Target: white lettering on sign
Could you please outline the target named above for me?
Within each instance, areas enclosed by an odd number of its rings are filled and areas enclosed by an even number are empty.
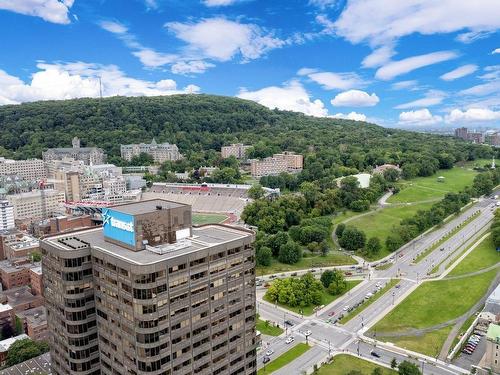
[[[125,222],[117,219],[113,217],[111,217],[110,222],[111,226],[122,230],[130,232],[134,232],[134,226],[133,222]]]

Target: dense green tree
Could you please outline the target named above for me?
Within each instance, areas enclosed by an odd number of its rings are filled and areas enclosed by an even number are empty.
[[[302,255],[302,250],[299,244],[291,240],[284,244],[280,248],[278,258],[280,262],[288,264],[295,264],[301,259]]]
[[[329,233],[323,228],[319,226],[314,226],[305,226],[301,228],[300,233],[300,244],[307,245],[308,243],[315,242],[319,243],[326,239]]]
[[[321,305],[322,301],[322,292],[323,288],[320,281],[316,280],[312,274],[309,272],[298,278],[294,278],[278,279],[272,282],[271,286],[268,289],[265,296],[267,300],[287,305],[291,307],[304,307]]]
[[[342,235],[346,227],[347,226],[343,223],[339,223],[336,228],[335,233],[338,238],[340,238]]]
[[[491,194],[491,192],[494,186],[493,182],[490,175],[487,173],[481,173],[477,175],[476,175],[473,182],[473,188],[474,190],[478,196],[483,195]]]
[[[259,199],[263,197],[264,195],[264,191],[261,185],[259,184],[255,184],[248,190],[248,194],[249,198],[255,199]]]
[[[50,350],[48,344],[42,341],[33,341],[30,339],[23,339],[15,342],[10,346],[7,356],[6,361],[6,366],[12,366],[38,356]]]
[[[418,366],[412,363],[407,361],[402,361],[398,366],[398,374],[401,375],[421,375],[421,372]]]
[[[382,246],[381,245],[380,239],[377,237],[372,237],[368,239],[368,240],[365,247],[365,250],[367,254],[372,256],[378,254],[381,250]]]
[[[327,270],[323,272],[320,278],[320,280],[324,287],[327,288],[333,280],[335,276],[334,275],[334,271],[332,270]]]
[[[264,266],[270,266],[272,261],[272,251],[269,247],[265,246],[262,246],[256,249],[256,259],[257,265]]]
[[[398,365],[396,358],[393,358],[391,361],[390,365],[392,369],[395,369]]]
[[[333,270],[333,276],[331,281],[328,287],[328,292],[333,295],[339,295],[345,292],[347,288],[347,283],[344,276],[343,272],[337,269]]]
[[[339,240],[339,244],[344,248],[352,251],[360,249],[365,246],[366,238],[364,232],[354,227],[346,227],[342,234],[341,238]]]
[[[42,259],[42,254],[40,252],[36,251],[35,251],[30,254],[30,259],[31,257],[32,262],[40,262]]]
[[[154,160],[152,156],[148,154],[144,153],[140,153],[140,154],[133,157],[132,158],[130,162],[130,165],[135,166],[148,166],[154,164]]]
[[[400,177],[400,172],[395,168],[387,168],[383,173],[383,175],[386,181],[392,182],[396,182]]]

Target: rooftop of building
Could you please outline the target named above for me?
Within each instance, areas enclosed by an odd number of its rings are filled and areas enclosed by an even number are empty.
[[[116,244],[106,241],[103,234],[102,228],[92,229],[74,233],[69,236],[60,235],[54,237],[50,237],[44,240],[57,248],[69,251],[76,249],[80,246],[85,247],[89,245],[113,256],[138,265],[147,265],[160,262],[180,256],[209,248],[218,245],[245,238],[253,234],[250,230],[218,224],[211,224],[199,227],[193,227],[193,235],[189,238],[170,245],[161,245],[153,248],[159,252],[149,250],[131,251],[126,248]]]
[[[26,319],[27,322],[31,325],[43,325],[47,323],[47,321],[46,310],[44,306],[40,306],[35,308],[34,308],[23,311],[16,314],[20,319]]]
[[[19,340],[25,339],[29,339],[29,336],[25,334],[23,334],[13,337],[0,341],[0,352],[4,352],[8,351],[11,345],[15,342]]]
[[[159,199],[152,199],[154,200],[149,200],[130,203],[109,207],[113,210],[122,213],[133,215],[139,215],[154,212],[160,208],[157,207],[161,207],[161,209],[169,209],[183,207],[188,207],[188,205],[176,202]]]
[[[17,163],[20,162],[43,162],[43,160],[39,159],[31,158],[33,159],[27,159],[19,160],[9,159],[4,157],[0,157],[0,163],[11,164]]]
[[[21,304],[28,303],[32,302],[39,299],[44,297],[39,296],[35,296],[32,294],[29,286],[22,286],[20,287],[12,288],[4,291],[0,293],[0,297],[7,300],[9,305],[14,307]]]
[[[50,353],[45,353],[39,356],[7,368],[0,371],[0,375],[11,375],[34,374],[51,374],[50,361]]]
[[[31,263],[27,257],[23,257],[18,260],[14,261],[8,260],[0,261],[0,269],[2,272],[9,273],[13,273],[18,272],[23,269],[37,268],[37,267],[41,269],[41,266],[39,264],[35,264]]]
[[[39,197],[41,194],[42,190],[33,190],[33,191],[16,194],[12,194],[7,196],[7,198],[22,198]],[[44,189],[45,195],[49,195],[64,194],[63,192],[58,191],[54,189]]]
[[[499,342],[500,340],[500,325],[495,324],[491,323],[488,328],[487,334],[486,335],[487,339],[492,341]]]
[[[12,307],[7,303],[5,304],[0,304],[0,313],[12,310]]]
[[[80,153],[84,153],[91,152],[97,150],[98,150],[102,151],[103,150],[97,147],[64,147],[62,148],[51,148],[45,151],[46,152],[65,153],[75,153],[73,152]]]
[[[12,249],[15,250],[21,250],[27,248],[38,247],[39,245],[39,240],[36,238],[26,234],[23,234],[21,237],[17,237],[5,243]]]

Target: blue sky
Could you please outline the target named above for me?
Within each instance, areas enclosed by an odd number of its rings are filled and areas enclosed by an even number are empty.
[[[99,96],[99,76],[104,95],[168,95],[178,93],[203,93],[236,96],[256,101],[268,107],[300,111],[313,116],[329,116],[371,121],[384,126],[471,127],[500,125],[500,7],[497,0],[266,0],[0,0],[0,30],[3,36],[0,45],[0,105],[39,100]]]

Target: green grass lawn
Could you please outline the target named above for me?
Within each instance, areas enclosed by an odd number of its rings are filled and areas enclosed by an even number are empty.
[[[464,167],[455,167],[449,170],[440,170],[432,176],[426,177],[419,177],[408,181],[402,180],[399,184],[401,191],[388,199],[388,203],[400,203],[417,202],[432,199],[438,199],[443,198],[446,193],[451,192],[457,192],[464,189],[467,186],[471,184],[477,172],[473,170],[469,165]],[[437,177],[444,176],[445,178],[444,182],[438,182]]]
[[[388,207],[373,212],[369,214],[350,221],[347,225],[353,226],[365,232],[367,239],[374,236],[378,237],[381,241],[382,245],[382,250],[372,259],[368,258],[366,259],[373,260],[383,258],[390,253],[385,247],[385,240],[392,231],[395,226],[399,225],[400,221],[405,218],[411,217],[419,210],[424,210],[429,209],[432,205],[432,203],[425,203],[423,204],[408,205],[402,206]]]
[[[257,375],[271,374],[281,368],[288,364],[299,357],[310,349],[308,345],[304,343],[299,343],[275,359],[267,363],[266,366],[257,371]]]
[[[328,293],[326,289],[323,289],[322,296],[322,300],[321,305],[325,305],[325,306],[329,304],[346,293],[357,285],[362,281],[360,280],[347,280],[347,288],[345,292],[340,295],[332,295]],[[304,316],[308,316],[313,314],[315,306],[299,307],[292,307],[278,303],[278,306],[294,312],[298,314],[302,312]],[[263,299],[271,303],[275,303],[276,302],[271,300],[265,295]]]
[[[352,217],[362,214],[364,212],[358,212],[352,211],[348,210],[350,211],[345,211],[338,214],[339,215],[334,216],[332,221],[333,225],[336,225]]]
[[[282,334],[284,330],[280,328],[275,326],[270,322],[266,324],[266,321],[263,320],[259,318],[257,321],[256,326],[256,330],[258,330],[261,334],[271,336],[278,336]]]
[[[436,281],[425,282],[412,293],[400,304],[370,330],[371,334],[376,332],[377,338],[383,337],[385,333],[403,332],[410,329],[417,329],[426,328],[458,318],[469,310],[486,292],[496,273],[496,269],[485,273],[460,279],[450,280],[445,279]],[[450,326],[421,336],[389,338],[387,340],[415,351],[432,354],[436,347],[440,350],[446,337],[446,330],[451,330]]]
[[[477,271],[483,269],[500,262],[500,254],[497,252],[493,243],[492,237],[491,235],[487,237],[470,253],[447,275],[452,276],[461,275]]]
[[[317,256],[304,257],[297,263],[292,265],[280,263],[274,258],[270,266],[256,266],[256,275],[259,276],[284,272],[313,268],[344,265],[356,264],[356,261],[350,256],[337,251],[330,251],[326,256],[316,255]]]
[[[209,214],[193,213],[192,217],[192,221],[193,225],[200,225],[214,223],[220,223],[227,219],[227,216],[223,214]]]
[[[348,314],[343,317],[340,321],[341,325],[346,323],[359,314],[378,299],[399,282],[399,279],[391,279],[382,289],[369,299]]]
[[[360,371],[363,375],[367,375],[371,374],[376,367],[381,367],[383,375],[394,375],[398,372],[381,366],[377,366],[377,365],[369,361],[364,360],[354,356],[343,354],[341,354],[334,357],[332,362],[328,364],[321,367],[318,371],[317,375],[345,375],[354,370]]]

